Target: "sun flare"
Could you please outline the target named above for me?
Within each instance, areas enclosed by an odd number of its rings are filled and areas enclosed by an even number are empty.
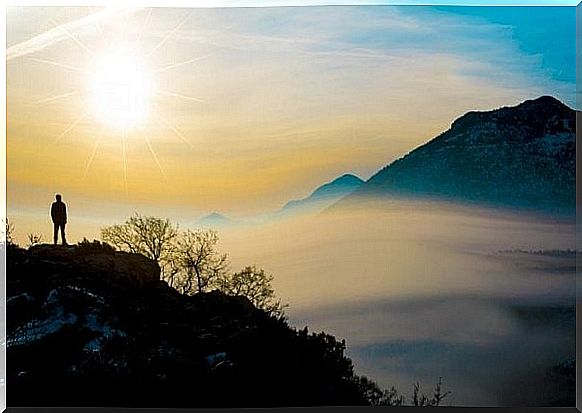
[[[96,58],[91,77],[90,101],[95,116],[102,122],[110,126],[122,128],[132,128],[137,126],[146,119],[153,87],[151,79],[142,61],[137,57],[119,49],[120,50],[109,51]]]
[[[105,142],[108,138],[120,144],[123,184],[128,195],[128,149],[141,142],[145,144],[163,179],[167,180],[163,164],[156,151],[157,144],[152,140],[151,127],[164,127],[175,138],[192,148],[192,141],[165,115],[166,106],[159,103],[165,99],[181,100],[197,105],[206,103],[202,98],[185,94],[178,83],[172,82],[175,88],[171,90],[160,87],[175,69],[205,60],[209,55],[191,56],[185,60],[171,61],[163,65],[158,65],[156,55],[171,38],[189,19],[189,12],[175,25],[157,36],[146,34],[153,12],[153,8],[143,8],[143,21],[135,26],[125,25],[120,32],[108,30],[100,19],[109,10],[91,11],[96,38],[91,39],[86,32],[82,35],[70,30],[66,23],[52,22],[55,27],[48,32],[53,36],[62,35],[79,47],[75,62],[36,56],[24,56],[28,61],[72,73],[79,73],[81,82],[76,88],[60,91],[32,102],[37,108],[47,104],[53,105],[81,95],[81,105],[75,106],[76,114],[55,136],[53,144],[66,142],[66,138],[79,132],[80,128],[100,122],[101,128],[86,161],[83,177],[87,177]]]

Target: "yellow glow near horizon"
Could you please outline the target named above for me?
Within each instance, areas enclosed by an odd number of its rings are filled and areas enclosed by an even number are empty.
[[[110,126],[124,128],[132,128],[137,126],[146,119],[148,112],[148,106],[152,92],[152,80],[147,72],[143,63],[138,57],[121,48],[105,53],[95,59],[95,63],[91,75],[90,102],[95,116],[102,122]]]
[[[314,188],[348,171],[365,177],[447,129],[452,120],[470,110],[486,110],[517,103],[541,90],[554,90],[537,83],[538,77],[518,81],[522,73],[536,72],[528,56],[521,71],[512,71],[497,62],[507,62],[513,68],[514,45],[504,45],[493,29],[484,31],[496,41],[495,54],[467,58],[464,43],[472,44],[473,38],[459,40],[460,55],[445,44],[435,50],[399,47],[388,34],[406,32],[412,43],[418,34],[458,35],[458,27],[449,19],[426,20],[421,13],[418,23],[396,9],[375,14],[353,13],[346,9],[316,11],[322,25],[313,25],[315,10],[242,10],[234,15],[220,10],[156,8],[133,9],[127,13],[95,9],[50,7],[15,11],[7,28],[7,178],[10,205],[14,210],[38,207],[44,217],[44,203],[37,194],[60,192],[75,205],[76,214],[101,214],[78,205],[112,202],[132,210],[154,206],[202,215],[214,211],[232,215],[261,213],[278,209],[288,201],[308,196]],[[370,25],[387,28],[386,45],[359,41]],[[274,19],[281,19],[281,29],[265,23]],[[426,108],[426,114],[419,118],[419,108]],[[340,27],[337,21],[351,22]]]

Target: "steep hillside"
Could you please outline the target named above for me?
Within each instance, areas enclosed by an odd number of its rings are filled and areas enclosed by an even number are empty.
[[[189,296],[180,294],[159,279],[159,268],[156,263],[140,255],[117,252],[96,242],[70,247],[39,245],[26,250],[13,246],[8,249],[7,270],[7,380],[10,384],[8,406],[101,406],[166,407],[244,407],[370,404],[361,381],[354,373],[351,361],[344,354],[344,344],[325,334],[314,334],[290,328],[284,320],[275,318],[256,308],[247,298],[228,296],[216,291]]]
[[[449,130],[382,169],[351,195],[339,203],[344,205],[367,197],[388,196],[423,197],[501,206],[530,208],[539,210],[570,214],[575,211],[575,112],[553,97],[545,96],[526,101],[514,107],[507,107],[485,112],[469,112],[455,121]]]

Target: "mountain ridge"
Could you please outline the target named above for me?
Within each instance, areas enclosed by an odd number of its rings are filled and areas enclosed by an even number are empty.
[[[487,111],[470,111],[453,121],[449,129],[382,168],[359,188],[332,206],[332,210],[369,197],[395,196],[432,198],[508,207],[520,207],[561,213],[572,214],[575,210],[575,111],[552,96],[543,96],[536,99],[527,100],[515,106],[507,106]]]
[[[310,195],[304,198],[295,200],[288,201],[279,211],[281,213],[286,213],[294,210],[316,208],[324,208],[329,205],[321,205],[323,204],[330,204],[334,201],[347,195],[361,186],[365,181],[353,174],[346,173],[328,182],[323,184],[312,191]]]

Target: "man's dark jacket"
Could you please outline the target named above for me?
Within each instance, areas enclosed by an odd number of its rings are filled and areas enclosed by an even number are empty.
[[[51,207],[51,216],[53,223],[58,224],[66,224],[67,220],[67,218],[66,205],[62,202],[54,202]]]

